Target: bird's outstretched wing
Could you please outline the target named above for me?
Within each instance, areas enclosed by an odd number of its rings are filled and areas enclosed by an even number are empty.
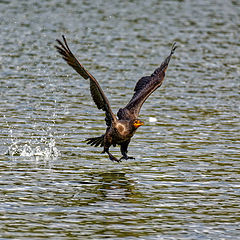
[[[121,119],[137,119],[141,108],[143,104],[146,100],[156,89],[160,87],[164,79],[167,68],[172,55],[173,55],[175,50],[177,47],[175,43],[174,43],[172,47],[171,51],[169,55],[162,63],[159,68],[157,68],[151,76],[146,76],[141,78],[136,84],[134,91],[135,92],[132,98],[125,108],[119,110],[117,114],[118,118]]]
[[[71,51],[64,36],[62,34],[63,42],[58,39],[55,41],[59,44],[55,46],[57,50],[61,55],[63,59],[85,79],[89,79],[90,81],[90,87],[91,95],[94,101],[98,108],[99,109],[103,109],[101,110],[105,111],[106,116],[105,120],[107,125],[110,126],[112,121],[116,120],[116,118],[112,111],[108,100],[100,86],[98,82],[83,66],[76,58]]]

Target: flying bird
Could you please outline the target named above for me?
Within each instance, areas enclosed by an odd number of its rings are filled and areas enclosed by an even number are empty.
[[[102,153],[107,153],[110,160],[119,162],[123,159],[134,159],[134,157],[129,157],[127,154],[128,150],[128,146],[137,129],[145,123],[138,118],[141,107],[148,97],[158,88],[162,85],[169,62],[177,46],[173,44],[169,55],[162,63],[152,74],[151,76],[143,76],[136,84],[133,96],[129,102],[124,108],[120,108],[116,115],[112,111],[110,104],[99,83],[84,67],[77,59],[71,51],[67,43],[66,38],[62,34],[63,41],[57,39],[57,44],[55,47],[62,57],[67,63],[69,65],[85,79],[89,79],[90,83],[90,90],[92,98],[97,107],[105,112],[105,121],[107,126],[105,134],[98,137],[90,138],[86,139],[87,144],[97,147],[99,146],[104,147]],[[112,155],[109,151],[110,146],[120,145],[122,157],[119,159]]]

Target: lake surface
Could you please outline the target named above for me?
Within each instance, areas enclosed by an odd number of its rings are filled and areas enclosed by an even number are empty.
[[[240,94],[240,1],[159,1],[155,0],[141,1],[39,1],[4,1],[0,2],[1,51],[0,56],[0,212],[0,239],[172,239],[240,239]],[[111,162],[105,154],[100,154],[102,149],[86,145],[85,138],[102,135],[105,130],[104,113],[96,108],[89,94],[89,83],[72,70],[58,55],[54,47],[56,37],[60,38],[63,33],[66,37],[70,47],[82,63],[99,81],[109,99],[114,112],[126,105],[131,98],[136,81],[143,76],[151,74],[169,53],[173,42],[177,42],[178,47],[171,61],[163,86],[148,99],[142,108],[140,118],[146,124],[137,130],[129,148],[129,155],[137,158],[119,163]],[[112,148],[112,153],[120,158],[119,148]]]

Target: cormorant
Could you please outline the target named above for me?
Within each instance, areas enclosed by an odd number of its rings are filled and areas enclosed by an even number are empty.
[[[57,51],[61,54],[62,58],[85,79],[89,79],[91,95],[97,107],[105,112],[106,117],[105,119],[107,127],[105,134],[98,137],[86,139],[87,143],[95,147],[99,146],[103,147],[103,153],[107,153],[110,160],[119,162],[123,159],[134,159],[134,157],[129,157],[127,154],[127,149],[132,137],[138,128],[144,124],[138,117],[141,108],[146,99],[158,88],[160,87],[164,79],[167,68],[172,55],[177,47],[175,43],[172,46],[170,54],[154,72],[149,76],[142,77],[136,84],[132,98],[124,108],[120,108],[117,113],[117,117],[113,114],[108,100],[98,82],[83,66],[72,53],[63,34],[62,36],[63,42],[58,39],[56,40],[58,44],[56,47]],[[122,156],[119,160],[112,155],[109,151],[111,145],[115,146],[119,144]]]

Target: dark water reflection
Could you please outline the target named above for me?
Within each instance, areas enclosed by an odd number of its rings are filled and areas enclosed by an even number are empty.
[[[0,143],[0,226],[0,238],[5,239],[164,239],[239,239],[240,194],[239,187],[240,114],[239,101],[240,4],[236,1],[150,1],[87,1],[4,1],[0,2],[1,51],[0,58]],[[65,33],[73,50],[87,68],[100,82],[115,112],[130,100],[136,80],[152,72],[169,52],[172,42],[176,41],[179,47],[171,62],[164,85],[143,105],[140,118],[146,123],[135,135],[129,149],[129,155],[135,156],[137,160],[125,161],[120,164],[113,163],[100,153],[101,149],[87,146],[83,139],[101,134],[105,131],[104,114],[96,109],[89,96],[88,82],[80,78],[58,56],[54,48],[54,41]],[[115,148],[112,153],[119,157],[119,149]]]

